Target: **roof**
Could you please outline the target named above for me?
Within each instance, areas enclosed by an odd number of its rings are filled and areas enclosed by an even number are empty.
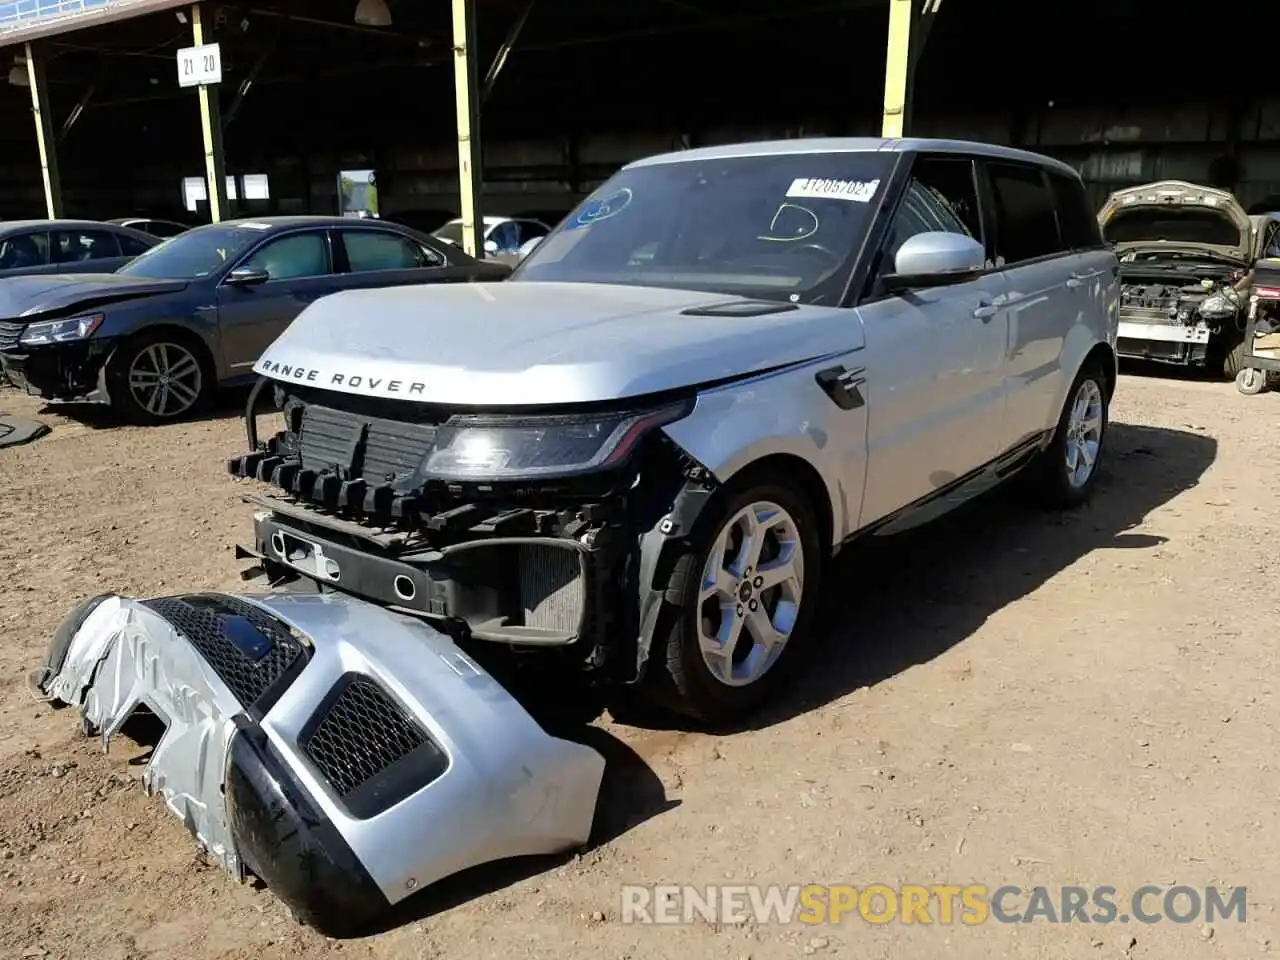
[[[892,139],[863,137],[859,138],[801,138],[741,143],[698,148],[657,155],[633,162],[623,169],[662,164],[751,157],[864,152],[889,152],[904,153],[921,151],[975,154],[988,157],[1026,162],[1049,167],[1074,176],[1078,173],[1068,164],[1044,155],[999,145],[957,140],[912,138]]]
[[[63,219],[51,220],[45,219],[0,221],[0,234],[27,229],[101,229],[105,226],[112,228],[135,232],[131,228],[95,220]]]
[[[281,215],[279,216],[249,216],[223,221],[217,224],[205,224],[201,226],[235,227],[250,224],[264,224],[274,227],[309,226],[359,227],[382,223],[384,221],[365,218],[346,217],[334,215]],[[388,224],[389,227],[402,230],[406,228],[396,224]]]

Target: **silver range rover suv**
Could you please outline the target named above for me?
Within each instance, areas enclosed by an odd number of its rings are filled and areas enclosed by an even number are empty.
[[[262,439],[249,416],[249,452],[228,463],[232,474],[273,484],[271,495],[248,494],[259,505],[251,575],[267,575],[280,589],[338,590],[427,619],[469,649],[600,689],[628,685],[705,722],[729,722],[760,704],[805,656],[820,583],[829,559],[854,537],[914,526],[1017,472],[1049,502],[1068,507],[1086,500],[1096,480],[1116,376],[1118,269],[1073,169],[1043,156],[980,144],[917,140],[835,139],[756,143],[685,151],[631,163],[580,205],[503,282],[342,292],[315,302],[262,355],[252,408],[274,396],[280,431]]]

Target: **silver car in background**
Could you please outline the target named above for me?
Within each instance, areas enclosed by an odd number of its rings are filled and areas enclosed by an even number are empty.
[[[520,665],[610,689],[628,684],[703,721],[733,721],[760,704],[805,656],[820,581],[831,557],[856,536],[896,531],[925,521],[1016,473],[1052,505],[1080,505],[1095,485],[1116,378],[1118,268],[1073,169],[1043,156],[981,144],[923,140],[831,139],[755,143],[685,151],[632,163],[592,195],[533,251],[506,282],[339,293],[309,306],[254,366],[283,415],[283,430],[261,442],[249,417],[250,452],[229,462],[231,473],[270,482],[285,495],[259,497],[252,554],[275,584],[342,591],[426,618],[492,663],[516,649]]]

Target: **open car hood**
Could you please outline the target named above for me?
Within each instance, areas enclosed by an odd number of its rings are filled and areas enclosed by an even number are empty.
[[[1166,180],[1128,188],[1112,194],[1099,212],[1098,221],[1105,238],[1113,243],[1118,253],[1133,249],[1157,249],[1162,247],[1190,249],[1199,248],[1242,262],[1250,261],[1253,242],[1253,226],[1246,212],[1231,192],[1181,181]]]
[[[78,708],[84,727],[107,743],[139,708],[158,715],[166,727],[143,770],[143,785],[182,819],[200,846],[240,880],[256,875],[302,920],[331,936],[354,936],[378,923],[391,906],[448,875],[500,858],[561,852],[588,841],[605,762],[592,748],[548,735],[509,692],[444,636],[421,622],[341,594],[245,597],[203,592],[141,601],[109,594],[84,602],[65,618],[32,682],[38,696]]]
[[[265,352],[253,369],[262,376],[330,390],[388,399],[484,407],[586,403],[637,397],[732,378],[863,347],[863,332],[856,312],[668,288],[516,280],[498,283],[449,284],[340,292],[310,305]]]

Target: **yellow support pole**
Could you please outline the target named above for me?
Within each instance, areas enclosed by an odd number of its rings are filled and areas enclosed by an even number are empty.
[[[209,85],[200,85],[198,91],[205,161],[208,198],[211,222],[217,223],[225,219],[229,211],[227,200],[225,162],[219,94],[217,87]],[[200,3],[192,4],[193,44],[199,46],[206,42]]]
[[[911,38],[914,15],[913,5],[920,0],[889,0],[890,11],[887,42],[882,134],[886,138],[900,138],[904,135],[908,105],[911,68]]]
[[[48,219],[59,219],[63,213],[62,197],[52,110],[49,101],[46,75],[43,60],[38,58],[29,41],[25,46],[25,55],[41,168],[44,193]]]
[[[452,0],[452,13],[460,193],[464,251],[473,257],[484,258],[482,221],[479,209],[480,183],[482,175],[479,124],[479,103],[475,96],[478,75],[474,49],[475,39],[475,0]]]

